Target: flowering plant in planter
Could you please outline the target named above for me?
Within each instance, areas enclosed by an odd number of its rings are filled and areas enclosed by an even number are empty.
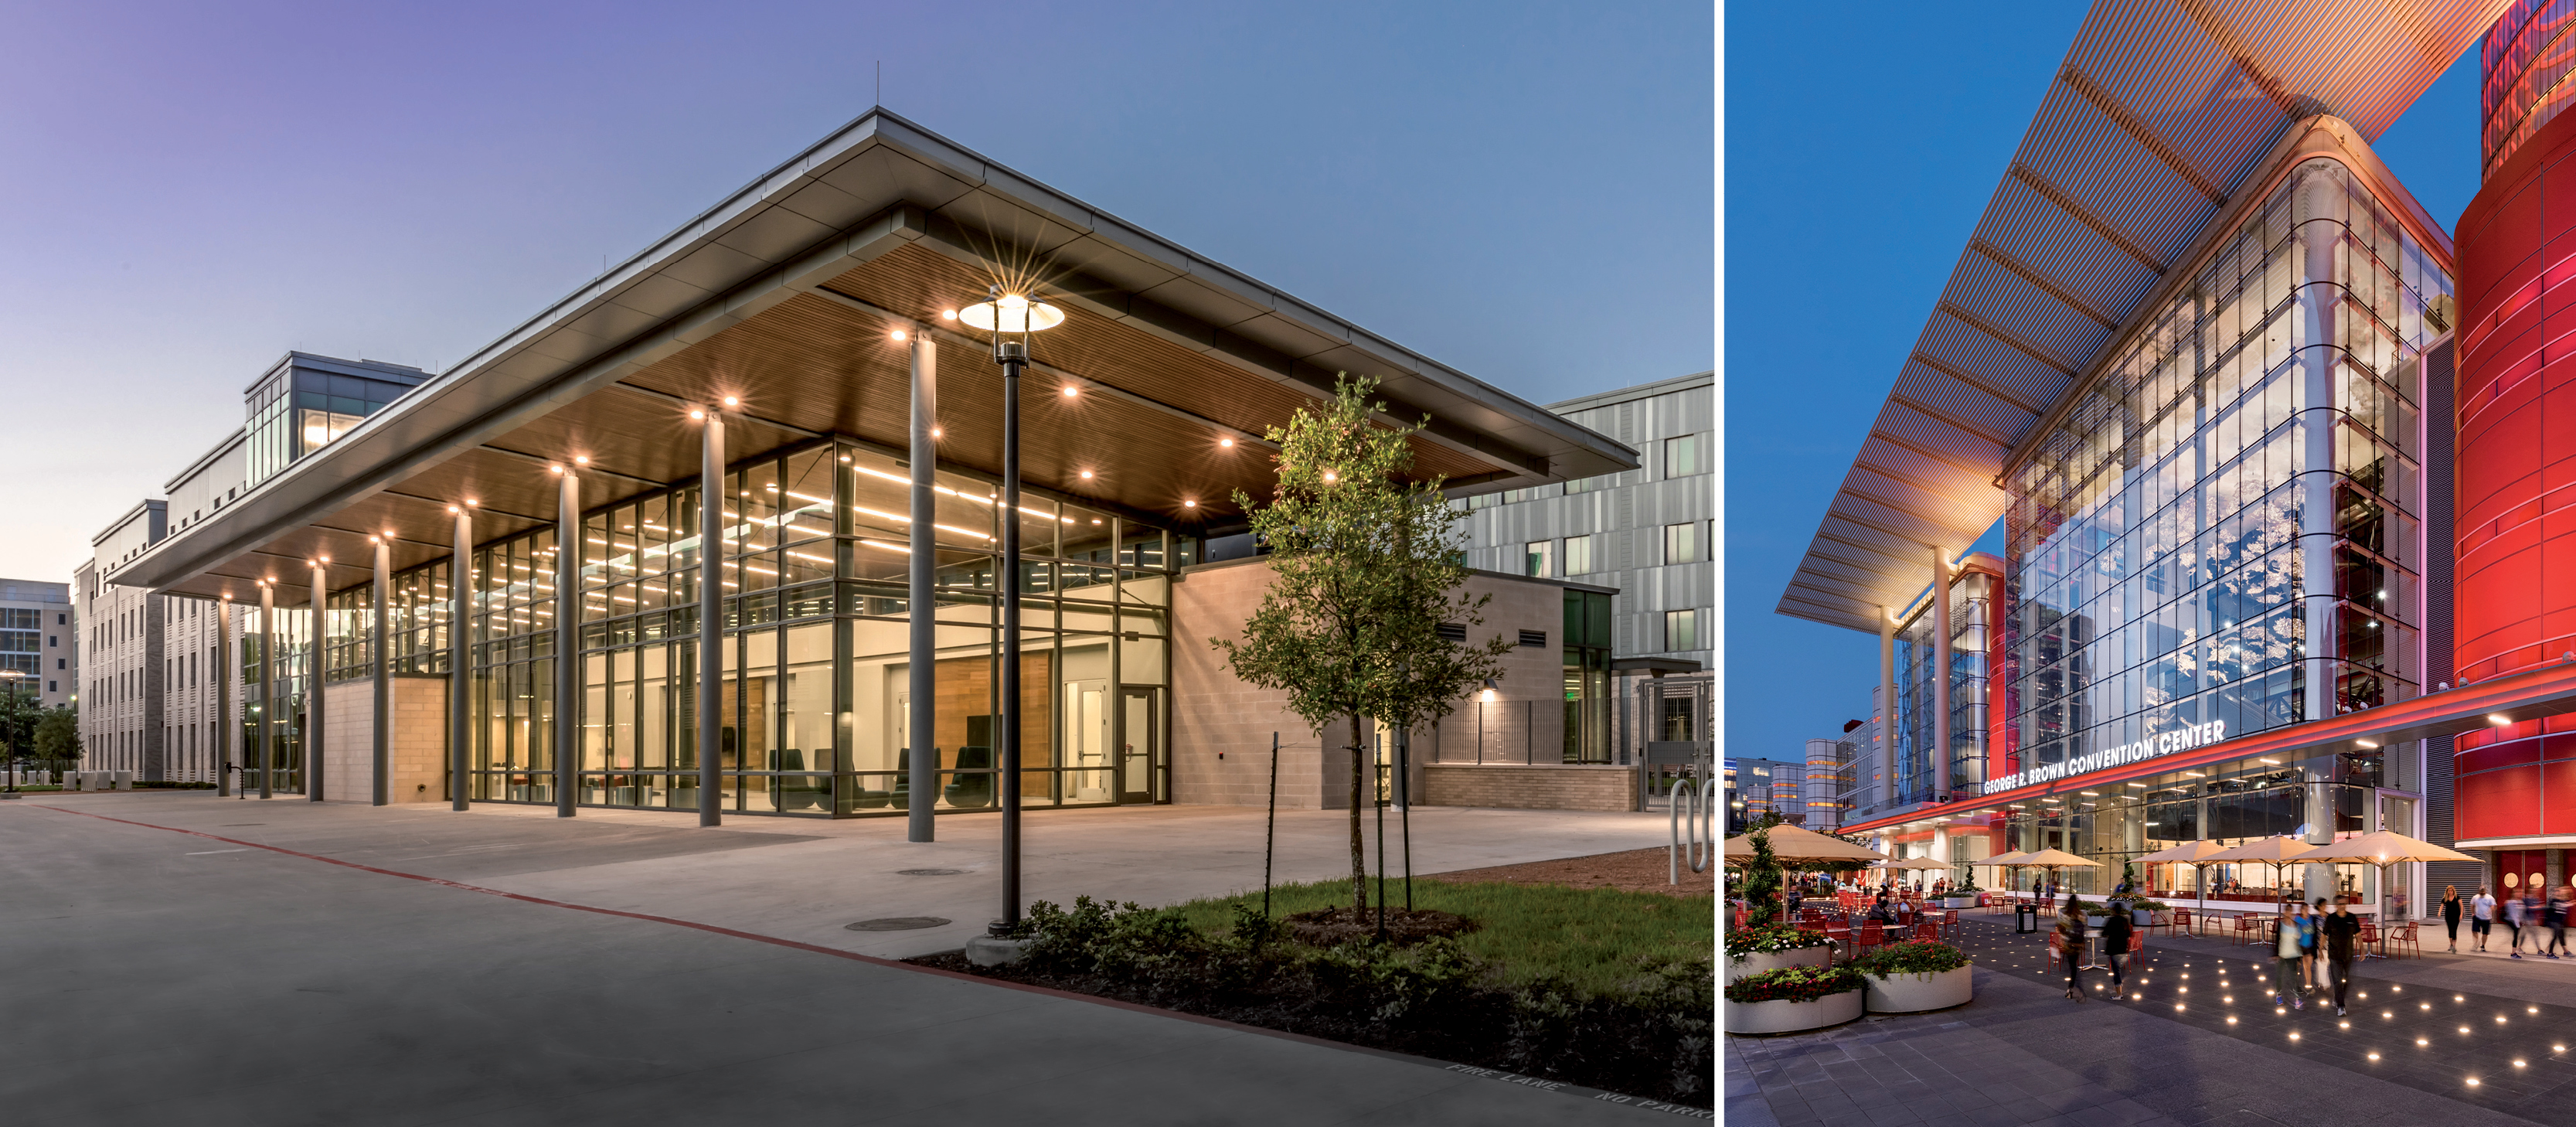
[[[1766,925],[1731,930],[1726,933],[1724,946],[1732,962],[1741,962],[1749,955],[1774,953],[1829,945],[1823,934],[1781,925]]]
[[[1785,967],[1762,972],[1739,980],[1725,987],[1724,996],[1727,1001],[1745,1004],[1772,1001],[1812,1002],[1836,994],[1862,989],[1864,984],[1861,974],[1847,967]]]
[[[1851,964],[1853,969],[1882,978],[1892,974],[1922,974],[1946,972],[1969,965],[1971,961],[1958,947],[1932,940],[1918,940],[1880,946]]]

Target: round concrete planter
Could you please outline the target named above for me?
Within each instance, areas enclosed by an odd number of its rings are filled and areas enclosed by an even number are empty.
[[[1832,949],[1825,945],[1778,952],[1749,954],[1740,961],[1728,959],[1725,981],[1730,984],[1741,978],[1777,968],[1795,966],[1826,966]]]
[[[1972,894],[1963,896],[1952,896],[1943,898],[1941,902],[1946,909],[1955,910],[1974,908],[1977,902],[1977,897]]]
[[[1869,1013],[1909,1013],[1943,1009],[1967,1003],[1973,996],[1973,966],[1963,966],[1950,971],[1916,974],[1898,973],[1883,977],[1865,974],[1866,1007]]]
[[[1864,1011],[1864,990],[1849,990],[1809,1002],[1779,1000],[1753,1003],[1725,1002],[1724,1027],[1727,1032],[1737,1034],[1772,1034],[1802,1031],[1846,1023],[1860,1018]]]

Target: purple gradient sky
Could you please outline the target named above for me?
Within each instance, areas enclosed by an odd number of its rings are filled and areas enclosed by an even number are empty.
[[[869,107],[880,58],[887,107],[1036,178],[1532,400],[1544,402],[1712,367],[1713,25],[1705,3],[1589,5],[1454,4],[508,5],[54,4],[13,9],[0,61],[0,381],[16,423],[10,535],[0,538],[0,576],[67,581],[96,533],[240,422],[242,389],[288,348],[442,369]]]

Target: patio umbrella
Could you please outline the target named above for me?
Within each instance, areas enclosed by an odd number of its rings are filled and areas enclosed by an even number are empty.
[[[2051,884],[2057,883],[2057,870],[2066,867],[2104,867],[2103,863],[2079,856],[2060,849],[2050,848],[2031,853],[2022,857],[2018,863],[2023,866],[2045,868],[2050,872]]]
[[[1953,867],[1950,864],[1924,857],[1909,857],[1874,862],[1869,866],[1875,869],[1917,871],[1946,871]]]
[[[2210,854],[2202,860],[2209,863],[2242,862],[2258,862],[2273,865],[2275,872],[2275,886],[2280,883],[2282,866],[2306,860],[2308,854],[2315,851],[2318,847],[2286,837],[2267,837],[2244,845]]]
[[[2203,872],[2209,856],[2224,851],[2226,847],[2205,839],[2187,842],[2136,858],[2136,863],[2188,863],[2195,868],[2195,885],[2201,899],[2206,901],[2208,892]]]
[[[2000,867],[2009,870],[2005,883],[2007,892],[2015,891],[2012,886],[2017,882],[2017,869],[2022,866],[2022,859],[2028,856],[2027,851],[2014,851],[1989,857],[1969,863],[1974,866]]]
[[[1853,869],[1862,867],[1862,863],[1886,859],[1884,853],[1831,836],[1780,824],[1769,829],[1769,843],[1776,858],[1784,862],[1851,861]],[[1728,862],[1739,864],[1750,860],[1755,853],[1748,834],[1727,839],[1722,853]]]
[[[2388,877],[2387,866],[2410,861],[2476,861],[2475,857],[2391,831],[2383,830],[2358,835],[2319,847],[2300,857],[2305,861],[2345,861],[2373,864],[2380,872],[2383,910],[2387,904]]]

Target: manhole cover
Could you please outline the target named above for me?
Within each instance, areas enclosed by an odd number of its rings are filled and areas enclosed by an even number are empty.
[[[845,925],[846,930],[869,932],[894,931],[924,929],[948,925],[951,920],[935,917],[894,917],[860,921]]]
[[[968,870],[950,868],[917,868],[898,871],[898,875],[931,876],[964,875]]]

